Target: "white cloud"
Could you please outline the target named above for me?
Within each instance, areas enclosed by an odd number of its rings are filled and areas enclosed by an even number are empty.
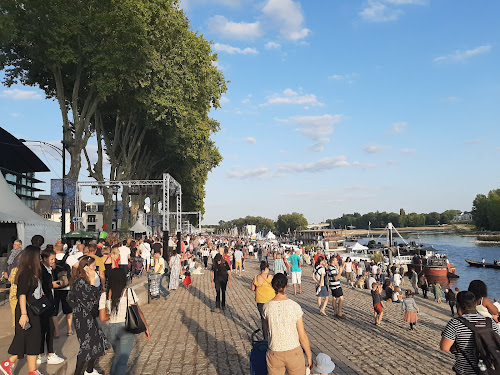
[[[34,91],[15,89],[6,89],[8,90],[3,90],[0,96],[4,97],[8,97],[15,100],[27,100],[42,99],[43,95],[38,92]]]
[[[460,98],[455,96],[450,96],[446,99],[447,101],[447,102],[451,103],[455,103],[460,101]]]
[[[390,166],[396,165],[399,163],[395,160],[389,160],[385,163]]]
[[[288,0],[268,0],[262,10],[263,14],[267,17],[273,26],[275,25],[279,28],[281,36],[285,39],[296,41],[303,39],[310,33],[310,30],[304,27],[304,16],[299,2]]]
[[[245,137],[245,142],[249,144],[256,144],[257,142],[256,138],[252,137],[247,137],[246,139]]]
[[[213,44],[213,49],[217,52],[223,52],[231,54],[241,54],[245,55],[252,54],[258,54],[258,50],[254,48],[247,47],[243,49],[225,44],[217,43]]]
[[[397,134],[401,133],[405,131],[408,125],[408,123],[406,122],[395,122],[397,123],[393,123],[390,130],[389,129],[389,133]]]
[[[481,144],[483,141],[480,139],[476,139],[474,140],[470,140],[463,143],[466,145],[474,145]]]
[[[251,102],[251,99],[253,95],[252,94],[248,94],[246,98],[241,101],[242,104],[247,104]]]
[[[223,16],[219,15],[209,18],[208,25],[209,29],[213,32],[227,38],[245,40],[252,40],[257,38],[263,35],[263,31],[260,22],[246,23],[248,22],[236,22],[230,21]]]
[[[328,77],[329,80],[339,81],[343,81],[349,83],[347,84],[351,84],[355,81],[353,80],[359,75],[356,73],[350,73],[348,74],[334,74]]]
[[[423,0],[385,0],[387,3],[395,5],[423,5],[427,3]]]
[[[220,99],[220,104],[228,104],[230,101],[230,99],[225,96],[222,96]]]
[[[186,10],[190,10],[193,6],[207,4],[219,4],[228,6],[233,7],[239,6],[241,4],[241,0],[180,0],[180,8]]]
[[[342,120],[343,115],[339,114],[332,115],[328,114],[320,116],[304,116],[292,117],[289,119],[300,125],[300,133],[305,137],[312,139],[315,143],[309,147],[309,150],[315,152],[322,152],[325,146],[330,140],[329,136],[333,133],[334,125],[338,123]]]
[[[366,146],[362,149],[367,153],[369,153],[373,154],[382,152],[385,149],[389,147],[381,145],[373,144],[371,144]]]
[[[415,153],[416,151],[416,149],[413,149],[407,148],[405,149],[401,149],[400,152],[403,153],[408,154]]]
[[[453,53],[447,55],[441,56],[434,58],[434,62],[463,62],[474,56],[491,52],[492,46],[490,45],[482,45],[484,46],[479,46],[475,48],[463,51],[464,50],[457,50]]]
[[[12,112],[11,117],[18,117],[21,115],[18,113],[13,113]]]
[[[308,94],[300,95],[292,89],[287,88],[280,94],[275,94],[268,98],[267,102],[263,104],[263,106],[280,104],[293,104],[304,105],[319,106],[323,106],[324,104],[318,101],[316,95],[312,94]]]
[[[269,50],[272,49],[277,49],[281,48],[281,45],[279,43],[271,41],[270,41],[265,44],[265,48]]]
[[[258,178],[270,177],[269,170],[270,169],[263,167],[265,168],[260,168],[249,170],[238,170],[238,169],[228,172],[228,177],[237,179]]]
[[[390,7],[383,3],[379,1],[375,1],[369,0],[365,8],[360,12],[360,16],[366,21],[371,22],[388,22],[397,20],[404,12],[401,10]]]
[[[351,164],[346,161],[346,156],[340,156],[336,157],[327,157],[311,163],[292,163],[282,164],[278,166],[278,171],[282,173],[296,172],[300,173],[307,172],[317,172],[334,169],[336,168],[350,166]]]

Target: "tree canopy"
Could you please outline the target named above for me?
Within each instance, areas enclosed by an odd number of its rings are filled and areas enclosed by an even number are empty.
[[[473,220],[476,227],[481,230],[487,230],[500,231],[500,188],[489,192],[487,196],[482,194],[478,194],[473,201],[473,208],[472,210]]]

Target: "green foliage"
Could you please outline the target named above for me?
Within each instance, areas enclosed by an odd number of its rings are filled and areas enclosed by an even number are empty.
[[[279,215],[276,224],[276,228],[279,233],[284,234],[289,232],[291,233],[296,230],[305,229],[308,224],[307,220],[304,215],[296,212],[289,214]]]
[[[377,263],[381,262],[383,259],[383,254],[382,256],[381,252],[378,251],[373,254],[372,255],[371,257],[374,262]]]
[[[275,224],[273,220],[259,216],[247,216],[243,218],[234,219],[229,221],[219,221],[219,224],[216,229],[219,230],[223,230],[227,231],[235,227],[240,231],[247,225],[256,225],[256,231],[259,232],[263,230],[267,232],[275,230]]]
[[[479,193],[473,201],[473,207],[472,211],[474,224],[475,224],[477,229],[484,230],[491,230],[496,231],[500,230],[500,189],[498,189],[489,191],[488,196]]]
[[[415,227],[429,225],[436,225],[442,223],[450,223],[455,215],[461,212],[457,210],[447,210],[442,213],[432,212],[427,214],[421,213],[414,213],[406,214],[405,209],[400,209],[400,213],[375,212],[371,212],[361,215],[359,213],[349,214],[344,214],[339,218],[326,220],[330,225],[331,227],[342,228],[352,226],[356,227],[358,229],[368,229],[371,221],[371,228],[383,228],[390,222],[396,227]]]

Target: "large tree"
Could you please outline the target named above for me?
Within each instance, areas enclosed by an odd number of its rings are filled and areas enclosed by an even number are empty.
[[[290,232],[291,233],[299,229],[305,229],[308,224],[307,220],[302,213],[292,212],[294,213],[288,214],[279,215],[275,225],[278,231],[283,234]]]

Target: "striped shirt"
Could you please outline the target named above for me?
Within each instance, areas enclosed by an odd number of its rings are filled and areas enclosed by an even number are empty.
[[[330,289],[337,289],[341,287],[340,282],[340,278],[337,280],[335,280],[335,277],[339,274],[337,266],[335,266],[329,265],[327,270],[328,278]]]
[[[448,323],[442,333],[442,337],[455,341],[455,345],[461,350],[455,349],[451,349],[455,356],[455,362],[453,369],[457,374],[464,375],[474,375],[478,373],[477,360],[478,362],[475,352],[474,333],[459,320],[453,317]],[[485,319],[489,319],[491,318],[486,318],[477,313],[473,313],[471,314],[464,314],[463,317],[478,327],[485,327]],[[492,327],[495,332],[500,335],[500,332],[497,324],[492,320]],[[467,359],[468,357],[473,363],[473,367]]]
[[[275,274],[278,273],[283,273],[287,270],[286,269],[284,262],[282,258],[279,258],[274,260],[274,270]]]

